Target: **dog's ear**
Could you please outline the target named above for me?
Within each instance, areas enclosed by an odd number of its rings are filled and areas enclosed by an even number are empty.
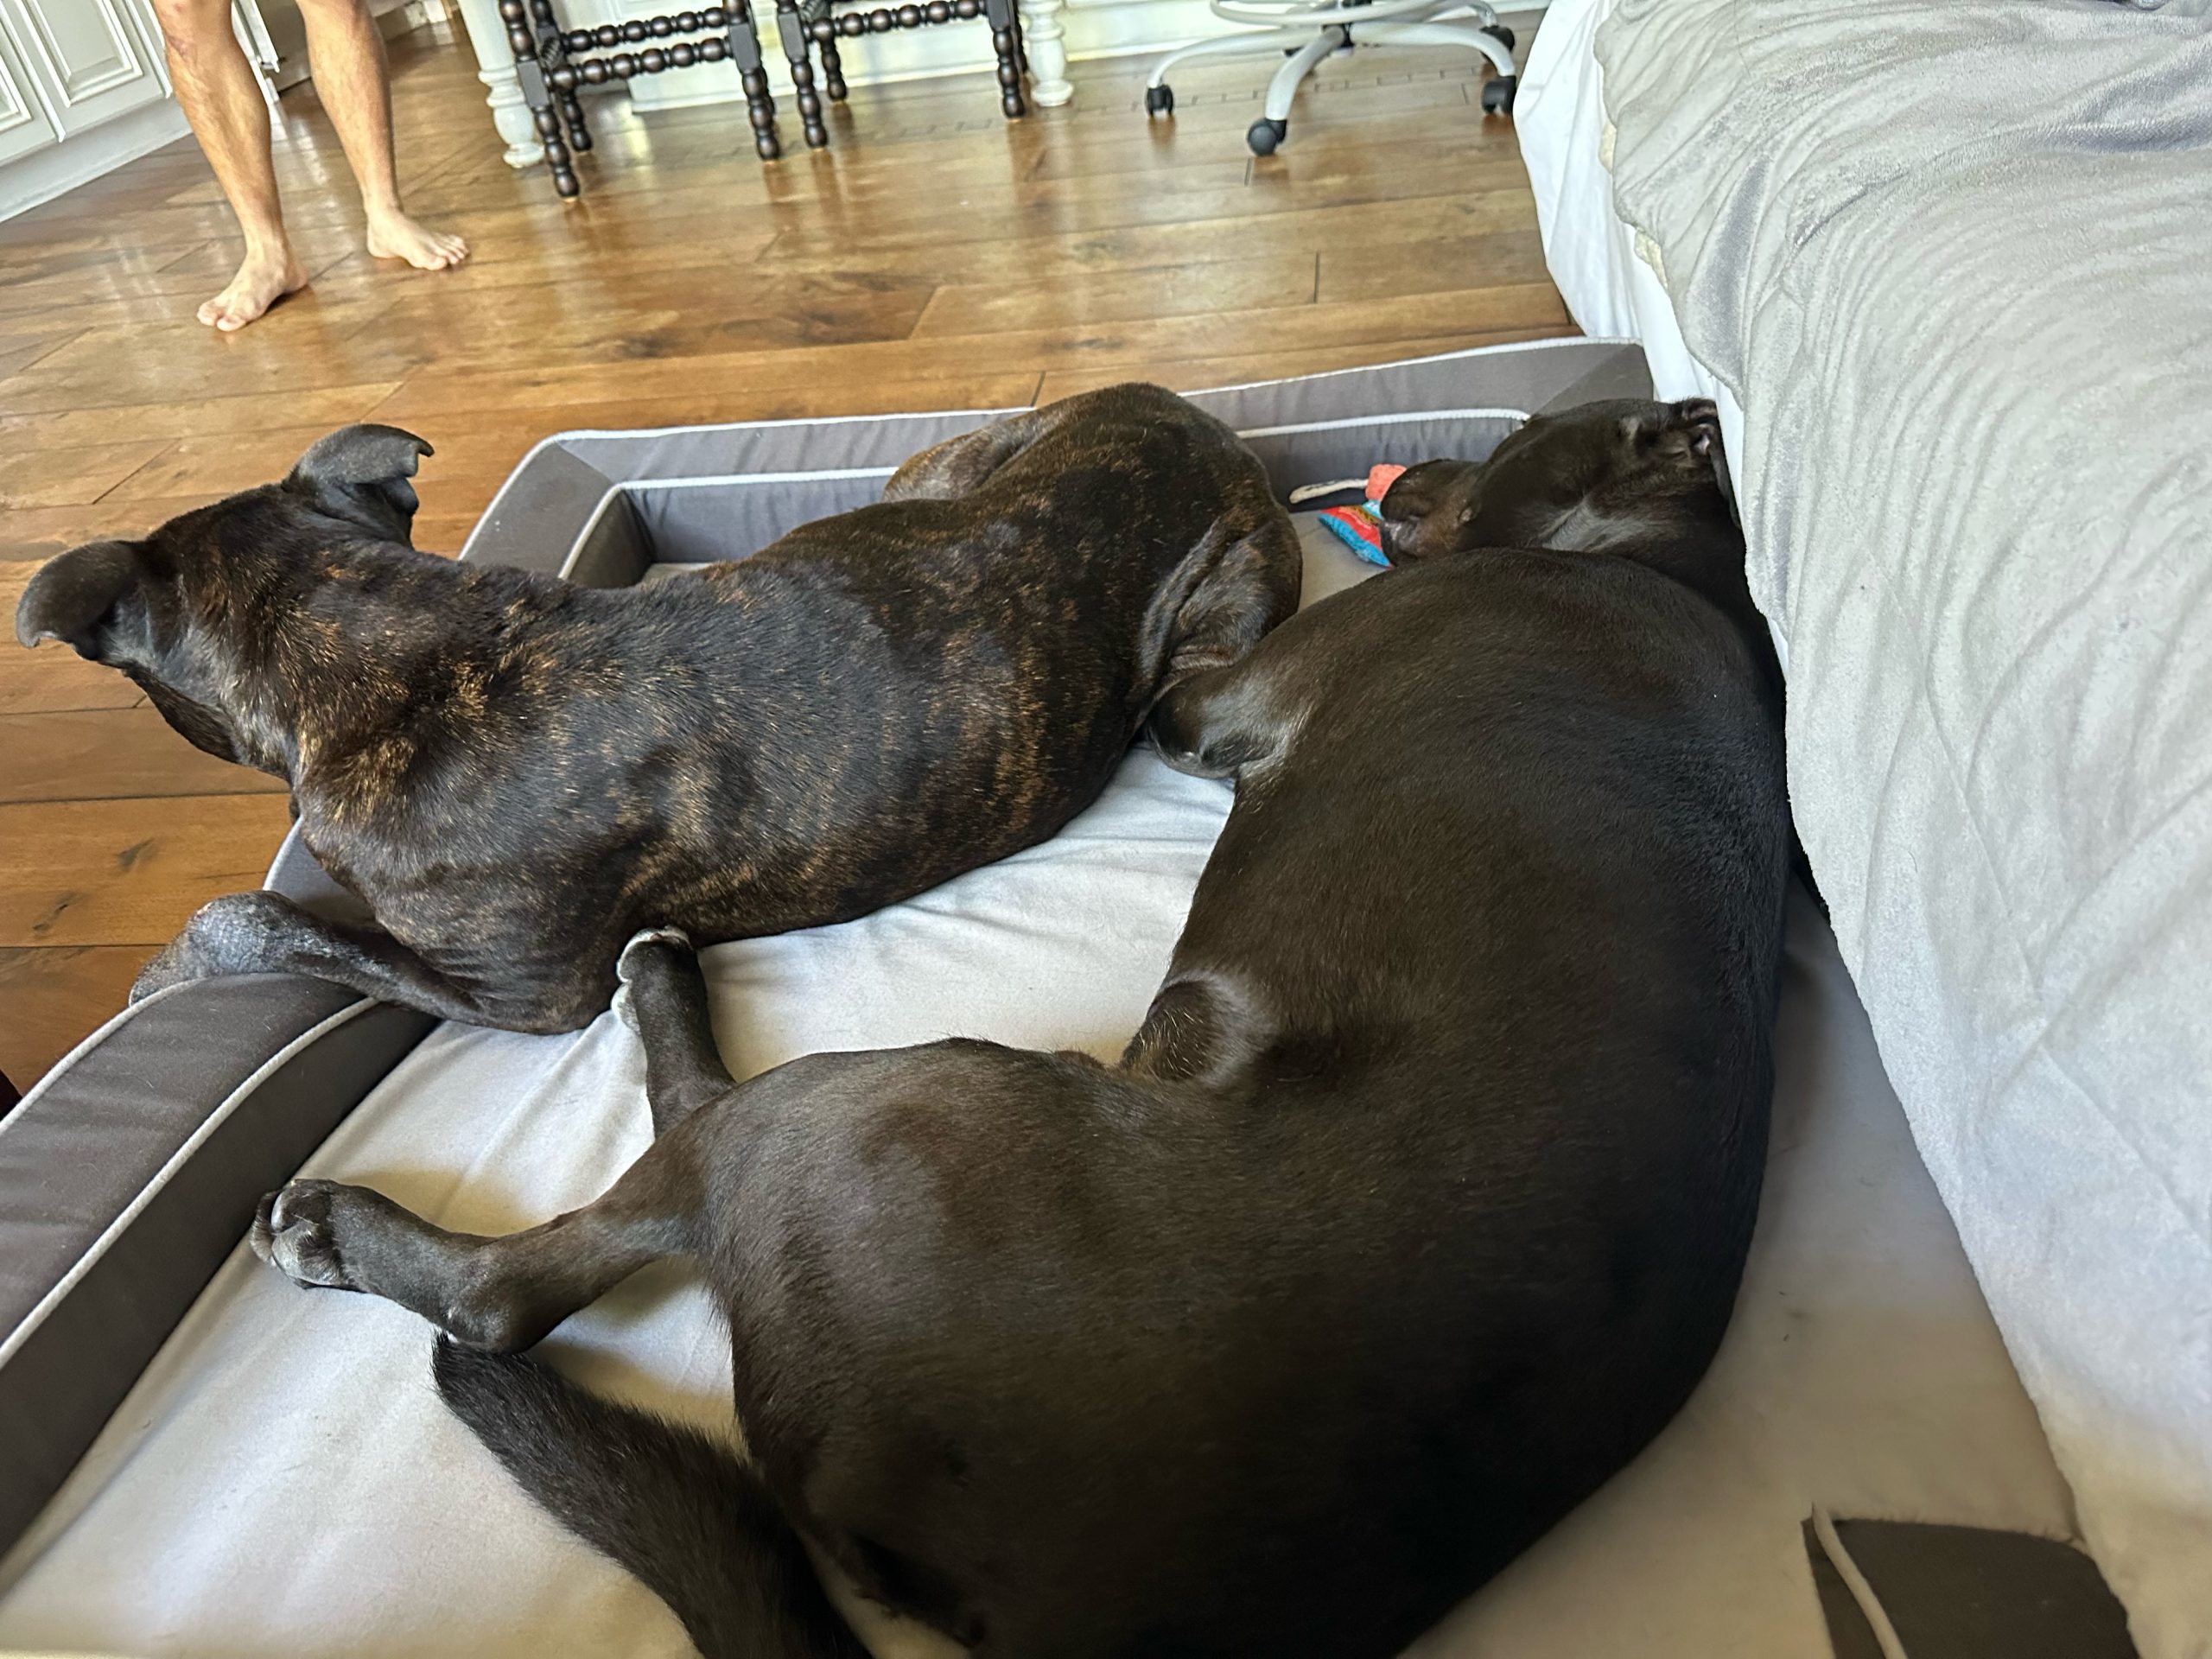
[[[63,640],[90,658],[99,626],[122,598],[137,589],[144,572],[134,545],[112,540],[88,543],[62,554],[42,567],[26,587],[16,613],[17,640],[27,648],[46,639]]]
[[[420,458],[435,453],[428,442],[397,428],[376,424],[355,424],[338,429],[317,442],[304,454],[283,483],[286,489],[308,496],[320,510],[385,539],[410,543],[412,519],[420,502],[410,480],[416,474]]]

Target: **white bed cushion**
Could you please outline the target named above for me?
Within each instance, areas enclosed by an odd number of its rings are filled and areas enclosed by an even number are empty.
[[[2155,15],[2046,0],[1561,1],[1537,39],[1557,88],[1549,129],[1516,111],[1538,177],[1561,180],[1560,280],[1603,289],[1594,213],[1657,261],[1626,270],[1610,300],[1737,395],[1742,440],[1729,433],[1758,600],[1783,632],[1789,663],[1791,785],[1799,825],[1913,1128],[2079,1498],[2085,1531],[2148,1659],[2212,1656],[2212,0],[2177,0]],[[1611,118],[1611,184],[1592,171]]]
[[[1740,1308],[1719,1363],[1683,1416],[1640,1460],[1421,1647],[1429,1659],[1827,1659],[1798,1526],[1816,1501],[1840,1515],[1950,1521],[2069,1535],[2068,1498],[1891,1095],[1826,928],[1802,906],[1793,933],[1781,1035],[1782,1078],[1764,1205]],[[647,1592],[543,1520],[435,1400],[426,1325],[374,1299],[296,1289],[239,1248],[60,1494],[0,1571],[0,1646],[252,1659],[345,1654],[350,1659],[528,1659],[554,1652],[653,1659],[689,1651],[678,1625]],[[1116,1055],[1144,1013],[1230,800],[1225,786],[1176,774],[1138,752],[1100,802],[1052,842],[861,921],[707,952],[719,1039],[741,1076],[807,1052],[969,1035]],[[612,1013],[577,1035],[543,1039],[448,1027],[435,1031],[315,1155],[308,1172],[372,1182],[444,1225],[496,1233],[591,1198],[648,1142],[640,1050]],[[588,1381],[713,1426],[729,1421],[727,1342],[702,1292],[684,1271],[654,1268],[563,1325],[553,1345]],[[1309,601],[1366,572],[1306,518]]]

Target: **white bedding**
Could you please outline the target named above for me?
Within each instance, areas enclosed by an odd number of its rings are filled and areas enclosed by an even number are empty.
[[[1579,318],[1634,328],[1655,359],[1739,399],[1730,442],[1758,597],[1789,651],[1791,786],[1801,831],[1914,1130],[2079,1498],[2084,1529],[2148,1659],[2212,1655],[2212,3],[2177,0],[2149,16],[2101,3],[1901,0],[1560,0],[1548,13],[1516,110],[1554,269]]]
[[[1929,1518],[2069,1535],[2068,1497],[1905,1129],[1826,928],[1801,906],[1791,939],[1772,1157],[1750,1275],[1722,1357],[1686,1413],[1649,1453],[1420,1648],[1431,1659],[1510,1655],[1516,1659],[1827,1659],[1798,1527],[1815,1502],[1840,1515]],[[689,1651],[678,1625],[646,1592],[541,1519],[435,1401],[428,1380],[429,1331],[409,1313],[368,1298],[297,1290],[239,1248],[33,1531],[0,1568],[0,1646],[143,1655],[524,1659],[555,1652],[654,1659]],[[1230,798],[1224,786],[1180,776],[1135,753],[1103,800],[1052,842],[862,921],[707,952],[721,1045],[740,1076],[813,1050],[915,1042],[956,1033],[1115,1055],[1148,1004]],[[371,1181],[447,1226],[510,1230],[588,1199],[647,1144],[641,1053],[612,1013],[577,1035],[545,1039],[443,1027],[425,1040],[313,1157],[308,1173]],[[554,1344],[588,1380],[711,1425],[728,1422],[727,1344],[702,1293],[682,1271],[655,1268],[563,1325]],[[1307,519],[1308,602],[1366,572]]]

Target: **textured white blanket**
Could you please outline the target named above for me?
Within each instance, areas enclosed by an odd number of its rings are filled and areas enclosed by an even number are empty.
[[[2206,0],[2175,0],[2156,13],[2065,0],[1621,0],[1598,34],[1620,218],[1649,238],[1689,347],[1738,397],[1745,428],[1734,460],[1759,599],[1789,647],[1791,781],[1799,824],[1893,1082],[2079,1502],[2087,1536],[2125,1602],[2146,1659],[2212,1655],[2212,18]]]

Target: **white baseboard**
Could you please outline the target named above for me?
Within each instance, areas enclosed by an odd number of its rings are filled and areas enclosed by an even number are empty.
[[[1065,48],[1071,62],[1167,52],[1191,42],[1239,32],[1211,12],[1205,0],[1069,0],[1060,16],[1065,29]],[[838,41],[847,79],[853,86],[900,83],[960,73],[987,73],[995,67],[988,31],[978,20]],[[630,98],[639,110],[669,110],[742,100],[736,72],[725,63],[630,81]],[[763,6],[761,43],[766,68],[781,119],[794,92],[774,27],[773,13]],[[1542,10],[1550,0],[1511,0],[1497,5],[1500,12],[1530,13]],[[640,16],[664,7],[657,0],[625,0]],[[987,113],[995,110],[986,97]]]
[[[187,135],[190,130],[180,105],[166,98],[129,112],[62,142],[20,157],[0,168],[0,221],[29,210]]]

